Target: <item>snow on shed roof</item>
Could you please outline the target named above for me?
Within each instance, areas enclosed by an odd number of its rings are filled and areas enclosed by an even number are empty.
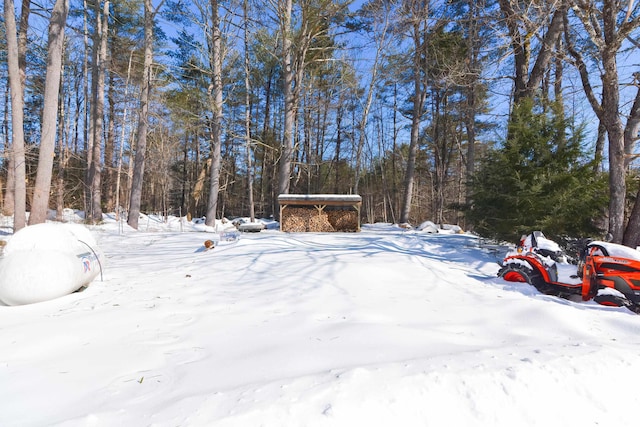
[[[303,202],[314,202],[321,203],[332,202],[355,203],[360,203],[362,200],[361,196],[357,195],[322,194],[282,194],[278,196],[278,200],[280,203]]]

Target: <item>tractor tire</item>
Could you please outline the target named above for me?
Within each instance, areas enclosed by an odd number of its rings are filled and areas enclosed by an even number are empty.
[[[626,306],[626,308],[636,314],[640,314],[640,306],[632,303],[632,304]]]
[[[597,295],[592,299],[599,304],[607,306],[624,307],[636,314],[640,314],[640,305],[632,302],[625,297],[613,295],[606,295]]]
[[[548,293],[547,285],[540,273],[524,265],[520,264],[511,263],[502,267],[498,272],[498,276],[508,281],[526,283],[535,287],[539,291],[543,293]]]

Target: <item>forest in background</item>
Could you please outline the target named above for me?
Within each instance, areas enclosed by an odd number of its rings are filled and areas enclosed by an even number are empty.
[[[376,0],[360,2],[331,0],[157,0],[4,2],[0,29],[1,205],[3,215],[15,215],[16,230],[29,223],[43,222],[47,209],[73,208],[85,211],[88,222],[99,222],[103,212],[118,212],[135,228],[140,212],[206,217],[211,224],[217,217],[278,217],[278,194],[360,194],[363,220],[416,224],[426,220],[454,224],[494,237],[508,238],[539,227],[553,235],[608,234],[611,240],[634,246],[640,243],[640,201],[635,157],[640,115],[637,68],[640,11],[637,2],[577,0],[452,0],[448,1]]]

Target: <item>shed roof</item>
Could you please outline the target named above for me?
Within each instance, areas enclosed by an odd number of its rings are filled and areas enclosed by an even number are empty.
[[[313,203],[324,204],[328,203],[333,204],[359,204],[362,200],[361,196],[357,195],[322,194],[282,194],[278,196],[278,202],[281,204],[311,204]]]

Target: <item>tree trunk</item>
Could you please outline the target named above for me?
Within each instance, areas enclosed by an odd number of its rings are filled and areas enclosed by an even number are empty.
[[[565,31],[566,44],[579,72],[585,94],[600,121],[599,136],[603,134],[602,130],[606,130],[609,146],[609,192],[610,190],[608,236],[613,242],[633,245],[637,243],[636,228],[640,228],[640,224],[634,224],[636,219],[631,220],[627,227],[628,236],[625,236],[625,224],[626,188],[625,175],[627,163],[625,151],[630,149],[633,139],[631,134],[637,123],[638,111],[635,102],[629,115],[625,131],[620,116],[619,78],[616,57],[624,41],[640,24],[640,19],[631,19],[628,13],[625,19],[619,20],[619,3],[612,0],[605,0],[598,7],[591,1],[576,3],[572,9],[584,27],[583,31],[598,50],[601,69],[600,75],[602,86],[601,93],[602,100],[599,104],[589,79],[590,75],[580,52],[575,49],[571,35]],[[596,161],[600,157],[597,150]]]
[[[116,115],[115,106],[115,72],[109,72],[109,88],[107,96],[108,100],[107,127],[104,150],[103,183],[102,187],[104,196],[104,202],[107,212],[115,212],[115,193],[114,170],[115,140],[115,119]],[[110,63],[110,67],[114,66]]]
[[[83,129],[83,139],[84,144],[83,148],[87,158],[87,179],[88,177],[88,167],[90,163],[91,147],[90,143],[89,120],[89,101],[90,97],[89,80],[89,37],[88,22],[89,8],[87,0],[83,0],[83,44],[84,48],[83,63],[83,84],[82,93],[84,102],[82,103],[83,109],[82,113]],[[87,195],[85,195],[85,209],[86,207]],[[84,191],[87,192],[87,186],[85,185]]]
[[[64,193],[65,173],[69,157],[67,144],[65,144],[64,135],[64,128],[60,125],[58,133],[58,144],[59,148],[58,163],[58,169],[56,177],[56,221],[64,221]],[[59,109],[59,123],[62,123],[65,118],[65,111],[64,106]]]
[[[373,100],[374,90],[376,86],[380,59],[386,46],[386,38],[388,26],[388,9],[383,15],[384,19],[381,33],[377,38],[376,51],[373,63],[371,69],[371,76],[369,82],[366,99],[362,114],[358,126],[359,136],[356,153],[355,174],[353,188],[354,194],[358,194],[361,169],[362,155],[366,135],[366,131],[370,109]]]
[[[640,189],[639,189],[636,196],[636,200],[633,207],[624,235],[623,244],[630,247],[637,248],[640,244]]]
[[[19,64],[22,86],[24,91],[26,81],[26,58],[28,39],[28,26],[31,9],[31,0],[22,0],[22,4],[20,21],[20,25],[18,31],[18,46]]]
[[[90,150],[88,178],[89,195],[87,206],[90,210],[85,215],[85,219],[93,224],[102,220],[102,208],[101,204],[102,194],[102,185],[101,181],[102,163],[101,159],[104,115],[105,73],[107,53],[108,24],[110,1],[104,1],[102,17],[100,13],[100,4],[96,1],[96,11],[97,29],[94,39],[94,48],[92,72],[92,84],[90,124]]]
[[[212,11],[210,50],[210,59],[213,73],[209,96],[213,116],[211,126],[211,161],[209,196],[207,205],[206,218],[205,223],[209,226],[214,226],[216,217],[220,184],[221,156],[221,129],[223,116],[222,55],[221,49],[222,45],[220,23],[217,0],[211,0],[210,4]]]
[[[288,194],[290,187],[290,181],[293,151],[293,131],[296,105],[293,86],[294,82],[294,72],[292,61],[293,51],[293,44],[291,38],[292,27],[291,29],[292,0],[279,1],[280,11],[280,28],[282,35],[282,62],[284,105],[284,132],[279,161],[280,163],[278,189],[278,194]]]
[[[8,83],[4,85],[2,130],[3,140],[3,150],[0,156],[6,159],[11,159],[9,129],[9,112],[10,108],[9,99],[9,90]],[[5,215],[5,207],[4,203],[6,194],[10,192],[6,190],[9,188],[7,181],[6,188],[0,177],[0,214]],[[7,169],[7,180],[8,182],[8,177],[10,169]]]
[[[148,126],[149,104],[151,84],[151,70],[153,59],[153,35],[154,15],[151,0],[144,0],[144,58],[143,77],[140,98],[140,106],[137,133],[137,140],[132,179],[131,185],[130,206],[128,217],[128,225],[137,230],[140,212],[145,162]]]
[[[425,97],[424,93],[419,82],[417,80],[414,85],[416,92],[413,108],[413,113],[410,136],[409,154],[407,162],[407,167],[405,173],[403,202],[399,222],[402,223],[408,223],[410,214],[415,176],[415,168],[417,156],[422,110]],[[420,79],[419,76],[415,78]]]
[[[485,6],[484,1],[468,0],[468,20],[467,33],[465,39],[467,43],[467,50],[468,72],[471,77],[467,83],[465,90],[466,95],[464,106],[463,119],[467,135],[467,146],[465,168],[466,166],[465,181],[465,203],[470,206],[472,202],[472,185],[475,173],[476,153],[475,147],[476,139],[476,120],[478,113],[478,96],[477,92],[478,81],[481,73],[479,56],[481,47],[481,40],[479,34],[480,22],[480,12]]]
[[[48,36],[48,49],[44,98],[41,139],[36,180],[29,220],[30,225],[42,223],[46,221],[49,205],[57,128],[58,108],[64,44],[64,33],[69,5],[68,0],[56,0],[50,20]]]
[[[411,17],[414,19],[412,34],[414,45],[413,71],[414,87],[412,121],[410,135],[409,152],[405,174],[404,183],[404,191],[402,207],[400,211],[399,223],[404,224],[409,222],[415,176],[415,168],[418,150],[419,137],[425,100],[426,100],[426,91],[423,80],[424,68],[427,54],[426,49],[426,44],[427,30],[421,26],[426,24],[428,12],[428,4],[424,10],[420,10]]]
[[[618,78],[615,54],[603,55],[604,72],[602,78],[603,85],[602,92],[602,105],[603,109],[602,122],[607,131],[608,139],[610,201],[609,206],[609,233],[613,242],[622,244],[623,236],[626,190],[624,144],[624,134],[619,112]]]
[[[63,64],[62,70],[60,90],[60,106],[58,110],[58,139],[59,154],[58,157],[58,170],[56,176],[56,204],[56,220],[61,222],[64,221],[65,185],[65,175],[69,157],[68,146],[69,148],[68,140],[71,128],[71,119],[66,113],[70,111],[71,97],[72,95],[70,91],[66,91],[66,101],[63,101],[65,97],[64,80],[65,82],[65,68]]]
[[[397,84],[394,84],[393,93],[393,120],[392,153],[392,169],[391,173],[392,179],[392,188],[391,188],[393,211],[393,220],[395,224],[399,211],[400,213],[400,197],[399,199],[400,192],[398,189],[400,181],[399,177],[401,173],[398,163],[398,144],[399,132],[398,117],[399,113],[398,98],[398,89]]]
[[[18,29],[17,39],[18,65],[21,85],[20,96],[23,101],[24,98],[24,92],[26,81],[26,52],[28,28],[28,24],[30,13],[31,0],[22,0],[22,4],[20,20],[20,25]],[[6,190],[4,196],[4,203],[2,207],[2,213],[9,216],[14,215],[15,207],[15,175],[16,165],[12,150],[8,150],[8,165],[6,186]],[[25,190],[25,197],[20,196],[20,200],[24,199],[26,205],[26,187]],[[24,153],[24,138],[22,144],[22,150]],[[7,143],[6,147],[10,147],[12,144]],[[9,138],[7,131],[7,142]],[[20,175],[25,175],[22,171]],[[13,13],[13,6],[11,10]],[[22,168],[24,166],[17,166]]]
[[[340,189],[340,159],[341,151],[343,126],[342,123],[345,109],[342,104],[343,104],[344,99],[342,91],[339,98],[339,103],[338,107],[336,111],[336,138],[335,149],[334,166],[335,170],[334,185],[334,193],[339,195]],[[353,193],[357,194],[356,189]]]
[[[245,135],[246,155],[247,177],[247,189],[250,221],[255,222],[255,211],[253,189],[254,174],[253,167],[253,157],[251,139],[251,100],[250,96],[251,92],[250,75],[249,38],[249,33],[248,29],[249,21],[249,7],[248,0],[244,0],[243,6],[244,20],[244,57],[245,79]]]
[[[632,106],[627,118],[627,120],[624,131],[625,162],[625,168],[628,168],[632,160],[638,156],[634,154],[634,150],[639,139],[638,135],[640,128],[640,87],[636,90],[636,95]],[[637,86],[640,75],[635,75],[636,84]]]
[[[631,150],[635,145],[640,125],[640,89],[638,89],[635,100],[628,118],[624,133],[625,145],[625,170],[631,158]],[[623,240],[623,244],[632,247],[636,247],[640,246],[640,188],[639,188],[633,208],[626,227]]]
[[[259,204],[264,207],[267,203],[267,195],[271,192],[271,188],[273,184],[273,180],[269,179],[274,175],[271,173],[276,163],[269,161],[273,150],[267,149],[263,146],[259,160],[262,178],[260,181],[259,200]],[[263,126],[261,132],[261,136],[262,142],[270,146],[267,141],[271,142],[271,130],[270,126],[271,112],[272,85],[274,72],[273,66],[269,66],[266,78],[266,84],[264,88],[264,105]],[[271,214],[275,212],[271,211],[265,213]]]
[[[18,40],[16,31],[15,10],[13,0],[4,0],[5,29],[7,40],[7,61],[8,65],[12,115],[12,154],[13,164],[9,166],[13,169],[14,183],[13,195],[14,207],[14,232],[24,228],[26,224],[26,197],[24,135],[23,88],[20,75]]]
[[[594,159],[594,163],[593,172],[598,173],[602,171],[602,163],[606,137],[607,135],[606,130],[601,121],[598,126],[597,133],[595,148]]]
[[[120,220],[120,210],[121,212],[120,199],[121,176],[124,151],[124,145],[127,138],[126,130],[128,126],[127,117],[129,108],[128,107],[128,95],[131,72],[133,53],[133,49],[130,53],[127,71],[127,75],[124,94],[125,106],[123,112],[121,127],[121,133],[120,144],[117,161],[115,192],[115,199],[116,219]]]

